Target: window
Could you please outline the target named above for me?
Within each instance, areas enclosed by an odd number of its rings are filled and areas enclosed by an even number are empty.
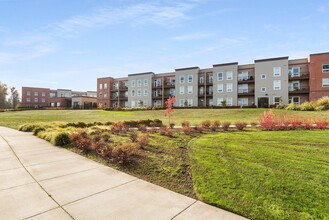
[[[179,102],[179,107],[184,107],[184,104],[185,100],[184,99],[180,99]]]
[[[261,74],[261,79],[266,79],[266,74]]]
[[[273,82],[273,86],[274,88],[272,89],[277,90],[281,90],[281,80],[274,80]]]
[[[135,95],[135,90],[132,90],[131,92],[131,96],[134,97]]]
[[[238,80],[240,81],[244,80],[248,80],[248,72],[239,72],[238,75]]]
[[[233,84],[231,83],[227,83],[226,86],[226,92],[232,92],[233,88]]]
[[[217,89],[219,93],[223,92],[223,84],[217,84]]]
[[[188,94],[192,94],[193,92],[193,86],[188,86]]]
[[[148,86],[148,79],[144,79],[144,86]]]
[[[46,93],[44,92],[42,92],[42,96],[45,97],[46,95]]]
[[[99,93],[99,98],[102,98],[102,92]]]
[[[131,101],[131,105],[132,109],[134,107],[136,107],[136,102],[135,101]]]
[[[135,80],[132,80],[131,83],[131,87],[135,87]]]
[[[125,91],[125,97],[128,97],[128,91]]]
[[[104,83],[104,89],[107,89],[107,83]]]
[[[248,93],[248,84],[241,84],[243,85],[238,85],[238,93]]]
[[[102,89],[103,88],[103,84],[99,84],[99,89]]]
[[[27,96],[30,96],[31,95],[30,91],[27,91]]]
[[[34,98],[34,102],[37,103],[38,102],[38,98]]]
[[[300,97],[292,97],[290,102],[296,104],[300,104]]]
[[[223,79],[223,72],[218,72],[217,75],[218,81],[222,81]]]
[[[291,77],[299,77],[300,75],[300,67],[291,67],[293,68],[289,68],[288,71],[288,75]]]
[[[184,86],[180,86],[180,94],[184,94]]]
[[[295,91],[300,89],[300,82],[298,81],[291,81],[293,82],[289,83],[289,87],[288,90],[291,91]]]
[[[188,75],[188,83],[192,83],[193,81],[193,76],[192,75]]]
[[[222,106],[223,98],[217,98],[217,106]]]
[[[141,87],[141,80],[137,80],[137,87]]]
[[[138,89],[137,92],[137,96],[141,96],[141,89]]]
[[[144,96],[148,96],[148,90],[146,89],[144,89]]]
[[[42,98],[42,103],[45,103],[46,102],[45,98]]]
[[[322,67],[322,72],[324,73],[325,72],[329,72],[329,64],[323,64]]]
[[[329,78],[323,78],[322,81],[322,86],[325,87],[329,87]]]
[[[107,92],[104,92],[104,98],[107,98]],[[105,87],[104,86],[104,88],[105,88]]]
[[[233,106],[233,98],[227,98],[226,101],[226,105],[229,106]]]
[[[275,96],[277,97],[273,97],[273,104],[275,105],[279,105],[281,102],[281,97]]]
[[[266,92],[267,88],[266,90],[266,87],[261,87],[261,92]]]
[[[38,92],[34,92],[34,96],[38,96]]]
[[[238,106],[248,106],[248,98],[239,98],[238,101]]]
[[[175,94],[175,89],[174,88],[170,88],[169,94],[172,96],[176,95]]]
[[[274,67],[273,69],[273,73],[274,77],[282,76],[281,75],[281,67]]]
[[[227,80],[232,80],[233,78],[233,72],[232,71],[228,71],[226,72],[227,78]]]
[[[209,99],[209,106],[213,106],[213,99]]]
[[[199,79],[199,83],[202,84],[204,84],[204,77],[202,75]]]
[[[185,81],[185,77],[184,76],[180,76],[180,82],[182,85]]]
[[[188,105],[189,107],[193,106],[193,99],[188,99]]]
[[[31,99],[29,98],[26,99],[27,102],[31,102]]]

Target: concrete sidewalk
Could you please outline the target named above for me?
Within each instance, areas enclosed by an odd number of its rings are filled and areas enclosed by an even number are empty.
[[[202,219],[244,219],[244,218],[226,211],[214,207],[147,182],[92,161],[64,149],[55,147],[45,141],[34,136],[30,133],[24,133],[8,128],[0,127],[0,219],[101,219],[175,219],[179,220]]]

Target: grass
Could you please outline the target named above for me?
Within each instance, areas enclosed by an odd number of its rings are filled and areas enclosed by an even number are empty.
[[[4,112],[0,112],[0,125],[17,129],[19,125],[26,123],[37,122],[51,122],[55,121],[66,122],[77,122],[81,121],[85,122],[106,121],[119,121],[128,120],[151,119],[159,119],[166,123],[168,119],[164,117],[164,110],[150,111],[136,111],[132,112],[114,111],[92,110],[30,110],[28,111]],[[229,121],[233,123],[236,121],[243,121],[249,123],[258,122],[259,116],[265,109],[174,109],[174,112],[171,121],[178,125],[183,121],[186,120],[190,121],[191,125],[195,125],[207,119],[212,120]],[[320,117],[329,118],[329,111],[317,112],[308,112],[280,110],[274,110],[274,113],[278,115],[282,114],[289,115],[297,115],[297,117],[308,117],[306,118]]]
[[[191,158],[193,180],[197,196],[206,202],[240,214],[252,219],[329,219],[329,144],[328,131],[286,131],[284,132],[244,132],[216,133],[204,135],[192,141],[190,154]]]

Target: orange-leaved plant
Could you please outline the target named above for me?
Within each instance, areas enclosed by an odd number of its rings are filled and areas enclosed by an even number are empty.
[[[164,115],[166,117],[168,117],[168,124],[170,127],[170,117],[172,116],[173,112],[173,111],[172,107],[176,99],[175,97],[170,97],[170,99],[169,97],[165,103],[166,105],[166,109]]]

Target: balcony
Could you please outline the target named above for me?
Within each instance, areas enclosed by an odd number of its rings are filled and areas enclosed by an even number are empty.
[[[175,82],[172,82],[168,81],[170,82],[165,82],[164,87],[165,88],[174,88],[175,86]]]
[[[121,96],[120,95],[119,100],[125,100],[123,101],[128,100],[128,96]]]
[[[300,87],[302,88],[298,87],[292,87],[294,88],[289,88],[289,94],[308,94],[309,92],[309,88],[307,87]]]
[[[253,90],[243,89],[239,89],[238,92],[238,96],[254,96],[254,90],[252,89]]]
[[[119,89],[119,87],[117,86],[113,87],[112,86],[111,91],[118,91]]]
[[[110,100],[118,100],[119,97],[117,96],[111,96]]]
[[[238,84],[253,83],[254,83],[254,77],[252,76],[248,76],[250,77],[245,77],[241,79],[238,79]]]
[[[120,91],[127,91],[128,90],[128,86],[121,86],[120,89]]]
[[[303,73],[298,75],[293,75],[289,74],[288,77],[289,75],[289,80],[308,80],[309,78],[309,74],[307,73]]]

